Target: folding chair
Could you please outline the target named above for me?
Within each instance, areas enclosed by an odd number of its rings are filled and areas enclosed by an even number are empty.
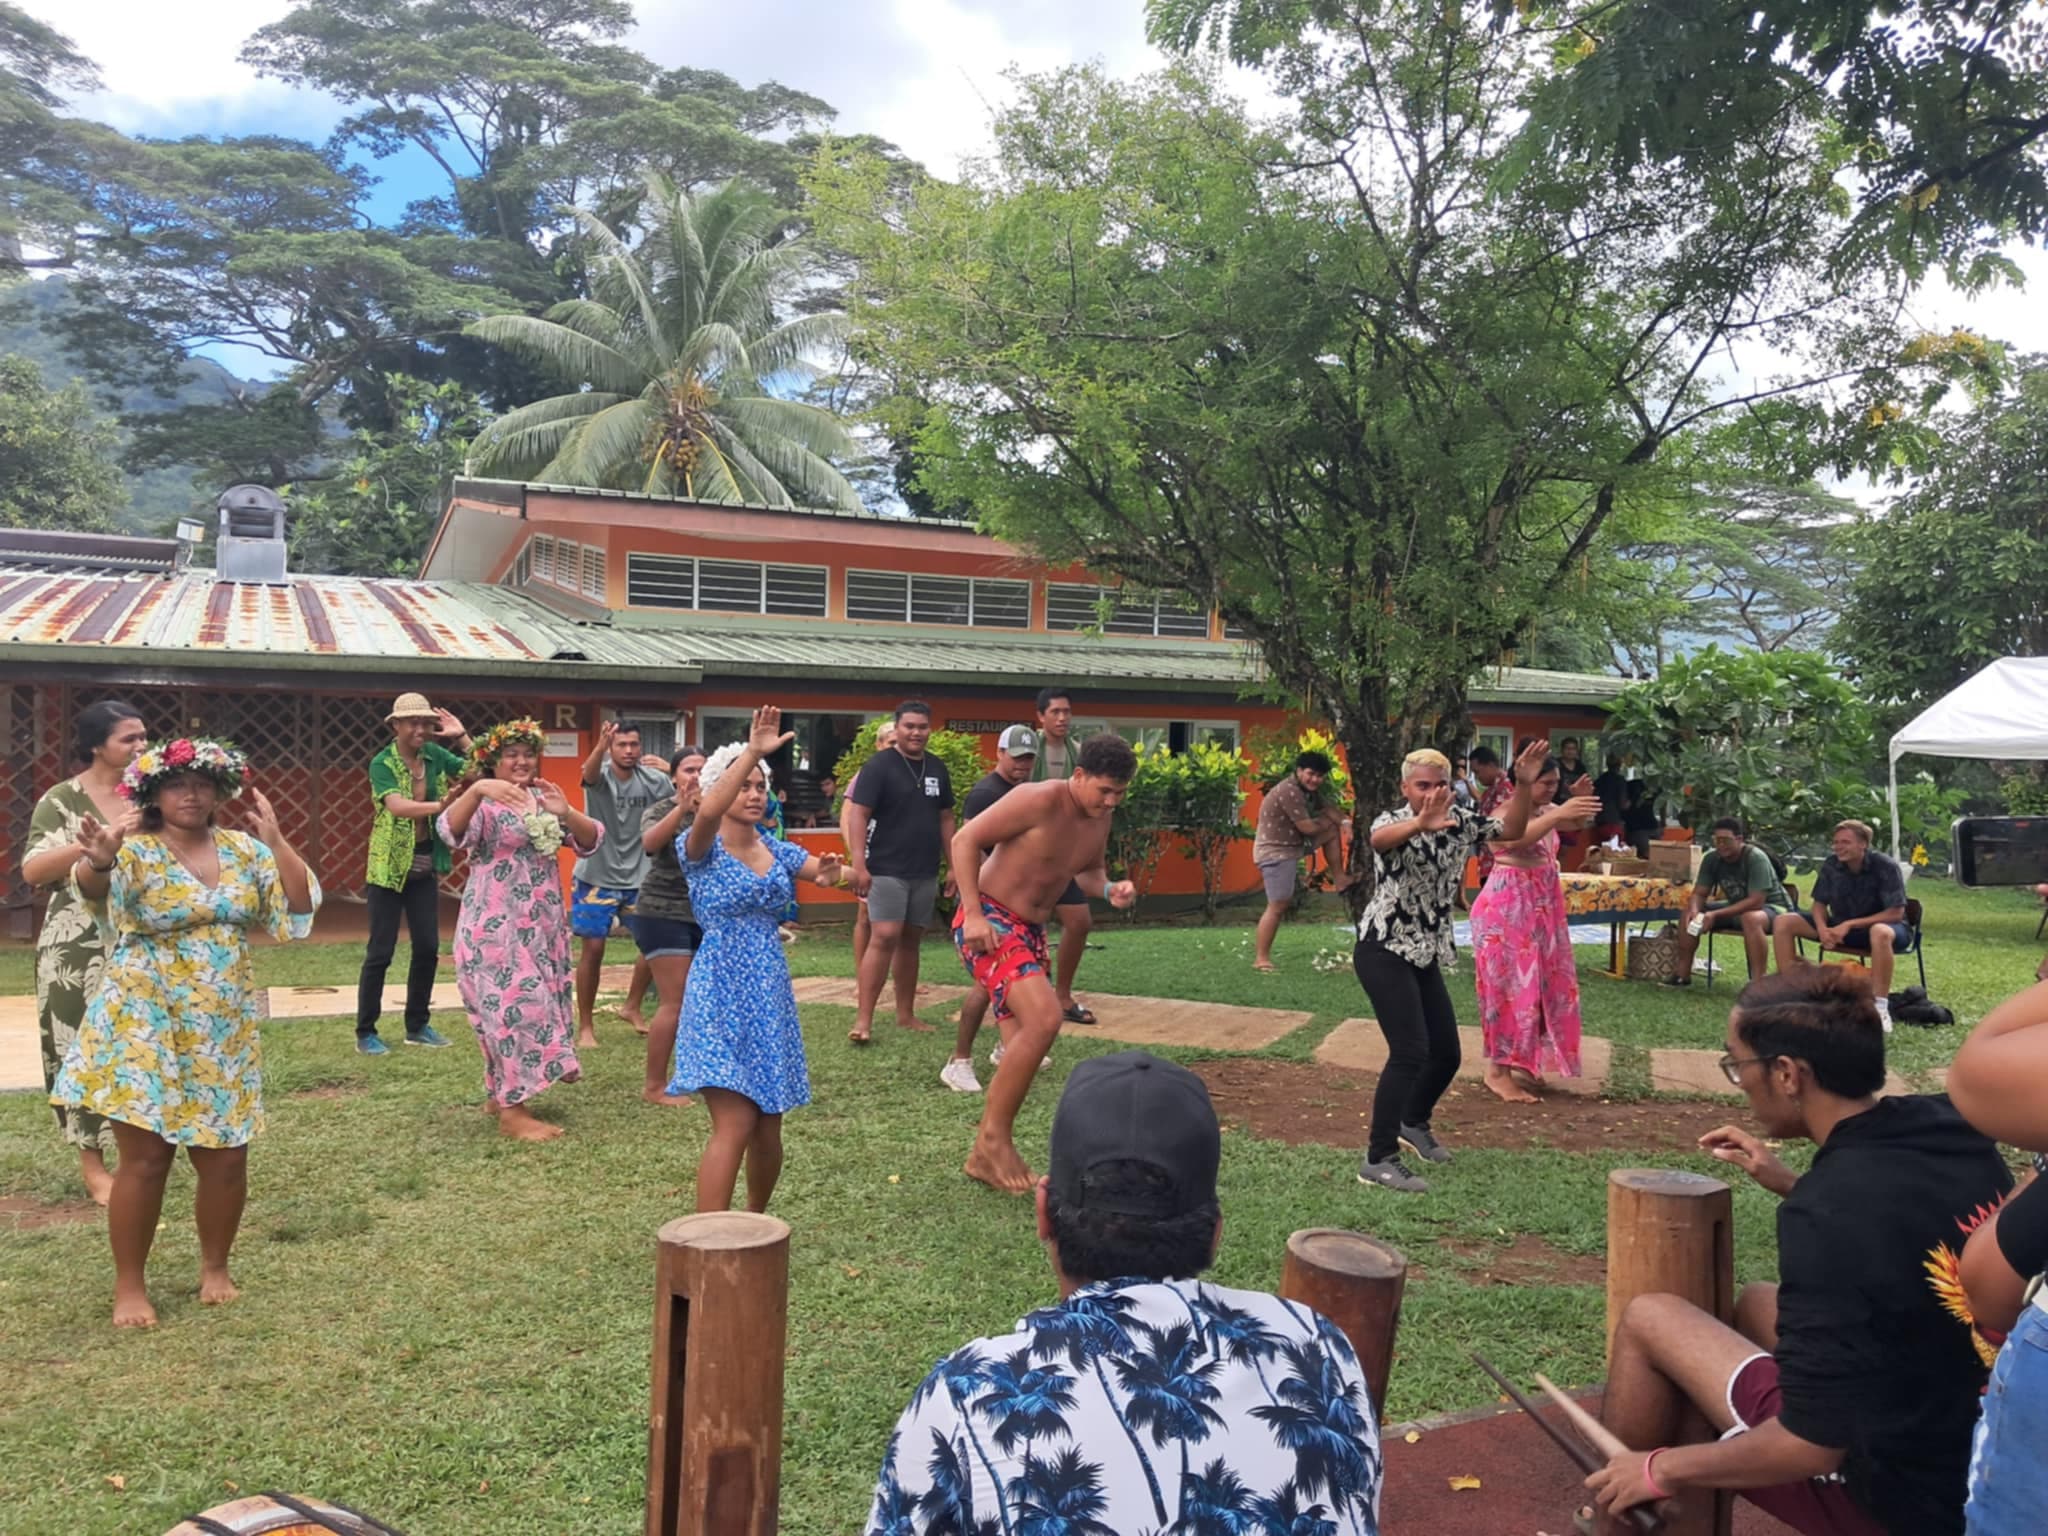
[[[1923,907],[1919,900],[1910,898],[1905,903],[1903,920],[1911,932],[1910,950],[1916,961],[1921,989],[1925,990],[1927,983],[1924,960]],[[1867,952],[1838,949],[1831,951],[1824,946],[1816,946],[1822,954],[1830,952],[1855,955],[1863,965],[1869,965]],[[1795,950],[1804,960],[1804,939],[1795,939]],[[1894,950],[1895,958],[1900,951]]]
[[[1706,931],[1707,987],[1712,988],[1715,972],[1713,957],[1714,939],[1718,929],[1711,925]],[[1783,884],[1792,911],[1797,911],[1799,907],[1799,899],[1796,885],[1788,881]]]

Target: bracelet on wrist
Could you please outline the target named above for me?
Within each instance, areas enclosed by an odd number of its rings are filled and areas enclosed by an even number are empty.
[[[1670,1447],[1660,1447],[1648,1453],[1643,1470],[1643,1479],[1657,1501],[1667,1500],[1672,1496],[1670,1492],[1656,1481],[1654,1467],[1657,1457],[1664,1453]]]
[[[89,869],[99,873],[110,873],[115,866],[111,862],[105,865],[99,864],[92,860],[89,854],[81,852],[80,859]]]

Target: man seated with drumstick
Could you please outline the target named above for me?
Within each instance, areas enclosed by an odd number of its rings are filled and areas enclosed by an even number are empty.
[[[1884,1035],[1866,979],[1845,967],[1819,966],[1754,980],[1740,992],[1727,1026],[1723,1072],[1744,1092],[1764,1138],[1812,1140],[1817,1148],[1808,1173],[1796,1176],[1756,1134],[1731,1126],[1708,1133],[1700,1144],[1778,1196],[1779,1284],[1746,1286],[1735,1304],[1735,1329],[1674,1295],[1646,1295],[1629,1304],[1615,1333],[1602,1420],[1629,1449],[1590,1476],[1602,1535],[1621,1530],[1620,1513],[1639,1505],[1733,1489],[1804,1536],[1961,1536],[1971,1435],[1987,1373],[1967,1324],[1948,1310],[1926,1271],[1930,1255],[1961,1247],[1968,1220],[2012,1187],[1996,1145],[1965,1122],[1945,1096],[1884,1096]],[[1723,1435],[1717,1442],[1673,1445],[1688,1406]]]

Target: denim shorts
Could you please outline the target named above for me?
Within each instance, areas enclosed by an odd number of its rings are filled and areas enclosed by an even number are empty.
[[[1965,1517],[1968,1536],[2017,1536],[2042,1530],[2044,1508],[2048,1508],[2048,1464],[2041,1452],[2048,1443],[2048,1314],[2036,1303],[2025,1307],[1997,1357],[1991,1373],[1973,1443]]]
[[[702,945],[703,929],[692,920],[643,915],[635,912],[624,919],[642,956],[648,958],[693,955]]]

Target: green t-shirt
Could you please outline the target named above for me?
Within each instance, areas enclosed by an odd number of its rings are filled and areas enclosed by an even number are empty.
[[[367,879],[370,884],[401,891],[408,880],[419,842],[419,828],[425,824],[436,873],[443,876],[452,869],[452,857],[431,824],[395,816],[385,808],[385,797],[394,794],[414,799],[414,783],[394,741],[373,757],[368,770],[375,814],[369,845]],[[443,800],[448,780],[463,771],[464,758],[430,740],[421,746],[421,759],[425,769],[425,789],[420,798],[429,802]]]
[[[1717,853],[1709,852],[1702,860],[1698,881],[1703,900],[1723,904],[1736,903],[1759,891],[1763,892],[1766,906],[1789,910],[1790,901],[1765,852],[1752,843],[1746,845],[1734,862],[1725,861]]]

